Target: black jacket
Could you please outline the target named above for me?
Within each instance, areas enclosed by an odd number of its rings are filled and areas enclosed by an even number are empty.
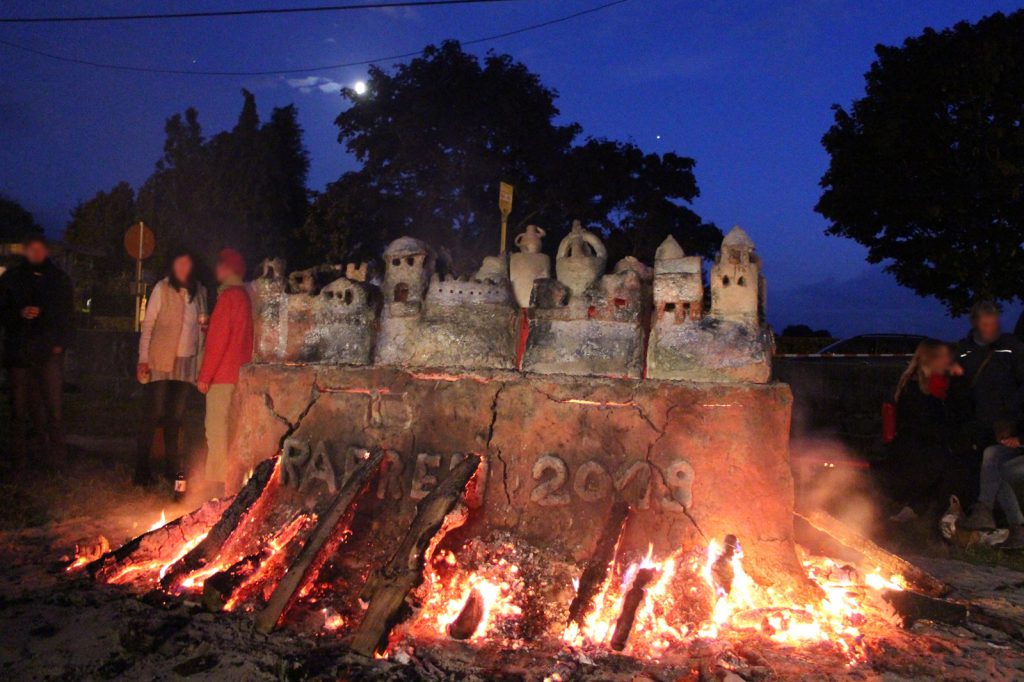
[[[0,276],[0,322],[4,328],[3,361],[5,367],[23,367],[37,365],[51,355],[55,347],[65,348],[72,342],[74,330],[73,290],[70,277],[48,259],[37,267],[25,262],[18,264]],[[31,321],[20,316],[22,309],[29,306],[40,307],[40,315]]]
[[[897,404],[896,436],[895,443],[901,449],[911,449],[918,450],[938,448],[948,450],[950,443],[950,426],[945,401],[922,391],[917,381],[912,379],[904,386]]]
[[[956,349],[956,361],[964,368],[964,375],[953,380],[951,387],[951,395],[961,422],[972,432],[975,446],[984,446],[994,442],[993,427],[1002,422],[1015,424],[1020,421],[1024,404],[1024,344],[1011,334],[1003,334],[1000,338],[987,346],[978,345],[971,334],[959,343]]]

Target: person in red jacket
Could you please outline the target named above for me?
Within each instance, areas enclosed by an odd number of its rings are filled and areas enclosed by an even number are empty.
[[[216,268],[216,276],[219,284],[217,301],[210,320],[203,360],[197,382],[197,389],[206,396],[206,412],[205,425],[208,448],[206,475],[210,496],[222,496],[225,487],[230,429],[229,410],[241,366],[251,361],[253,352],[254,334],[251,301],[242,281],[246,271],[246,265],[243,257],[237,250],[225,248],[220,252]]]

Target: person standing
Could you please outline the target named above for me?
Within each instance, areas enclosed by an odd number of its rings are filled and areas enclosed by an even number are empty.
[[[208,448],[206,475],[211,497],[223,495],[226,479],[229,439],[230,433],[229,409],[241,366],[249,362],[253,355],[254,335],[251,301],[243,283],[246,267],[243,256],[237,250],[226,248],[220,252],[216,268],[216,277],[219,284],[217,301],[211,317],[204,356],[198,379],[198,390],[206,396],[206,433]]]
[[[163,426],[164,458],[164,476],[174,482],[176,495],[185,493],[185,463],[181,455],[179,442],[187,400],[197,379],[198,361],[202,328],[206,321],[206,290],[196,279],[194,259],[189,252],[181,251],[172,256],[168,274],[155,285],[148,301],[139,343],[137,378],[144,386],[144,408],[137,449],[134,482],[138,485],[147,485],[153,482],[150,450],[156,427]]]
[[[47,455],[58,460],[66,457],[63,425],[62,402],[64,355],[74,335],[74,311],[72,283],[68,275],[51,261],[47,240],[40,234],[32,234],[24,242],[24,261],[0,276],[0,315],[5,332],[3,362],[8,372],[11,386],[14,448],[15,458],[24,459],[28,454],[28,427],[31,422],[44,441]]]

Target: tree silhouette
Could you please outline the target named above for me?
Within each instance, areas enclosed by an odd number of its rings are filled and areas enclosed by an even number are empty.
[[[963,313],[977,297],[1009,301],[1024,296],[1024,40],[1024,10],[1009,15],[995,14],[974,24],[960,23],[944,31],[927,30],[898,47],[876,46],[877,59],[866,76],[866,94],[848,110],[835,106],[835,122],[822,141],[832,160],[821,182],[824,191],[816,207],[831,223],[826,233],[849,238],[868,247],[868,262],[883,263],[901,284],[943,301],[952,313]]]
[[[498,183],[502,180],[516,185],[509,240],[529,223],[536,223],[547,229],[549,250],[577,218],[606,232],[612,259],[632,254],[650,262],[657,245],[671,232],[689,252],[710,256],[721,242],[720,230],[705,223],[688,207],[698,193],[691,159],[672,154],[646,154],[633,144],[594,139],[577,144],[581,129],[577,123],[557,124],[556,92],[542,84],[539,77],[509,56],[491,53],[481,60],[463,51],[456,41],[427,47],[420,56],[390,71],[371,67],[365,94],[342,90],[350,106],[338,116],[339,139],[363,166],[344,175],[316,199],[303,233],[316,253],[338,259],[345,257],[344,249],[367,252],[404,233],[447,249],[461,271],[474,269],[482,256],[499,251]]]
[[[11,198],[0,194],[0,242],[5,243],[19,242],[29,234],[36,232],[42,232],[42,228],[37,224],[32,214]]]

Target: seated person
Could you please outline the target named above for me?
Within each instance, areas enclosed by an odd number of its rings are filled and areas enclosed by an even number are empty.
[[[896,435],[890,447],[892,454],[887,464],[890,497],[903,508],[891,520],[897,522],[911,521],[928,511],[946,496],[950,488],[948,481],[951,468],[950,425],[947,413],[946,400],[949,383],[948,373],[953,366],[951,350],[947,344],[933,339],[926,339],[919,344],[907,368],[901,377],[895,393],[896,411]]]
[[[997,502],[1005,516],[1010,530],[1009,537],[1000,547],[1006,550],[1024,550],[1024,515],[1012,485],[1024,481],[1024,457],[1015,424],[1007,421],[996,424],[996,436],[999,442],[984,449],[980,474],[980,495],[969,516],[960,525],[966,530],[993,530],[997,527],[992,510]]]

